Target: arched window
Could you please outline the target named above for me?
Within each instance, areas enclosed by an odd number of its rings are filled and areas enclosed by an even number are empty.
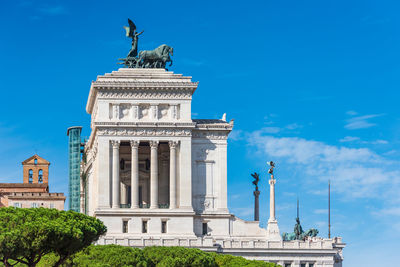
[[[31,185],[33,182],[33,173],[32,169],[29,170],[29,174],[28,178],[30,179],[28,181]]]
[[[34,164],[37,165],[37,159],[35,157],[34,162]]]
[[[39,183],[43,183],[43,171],[44,170],[40,169],[38,175],[38,181]]]

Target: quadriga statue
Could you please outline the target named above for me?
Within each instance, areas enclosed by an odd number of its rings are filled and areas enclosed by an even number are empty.
[[[148,50],[140,51],[139,53],[138,62],[141,67],[146,68],[165,68],[167,62],[170,62],[170,67],[172,64],[172,60],[169,56],[173,56],[173,48],[167,45],[163,44],[153,50]]]
[[[123,64],[129,68],[166,68],[166,65],[169,61],[171,67],[172,63],[171,57],[173,54],[173,48],[169,46],[164,44],[160,46],[153,50],[147,50],[141,51],[137,53],[139,37],[143,32],[137,33],[136,30],[136,26],[132,20],[128,19],[129,26],[124,26],[126,32],[126,36],[132,39],[132,45],[130,50],[126,58],[121,58],[119,64]]]

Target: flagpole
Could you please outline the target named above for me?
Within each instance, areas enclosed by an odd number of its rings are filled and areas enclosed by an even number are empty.
[[[328,234],[328,238],[331,238],[331,229],[330,214],[330,179],[328,182],[328,229],[329,227]]]

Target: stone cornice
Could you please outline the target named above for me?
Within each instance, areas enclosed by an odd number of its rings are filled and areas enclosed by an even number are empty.
[[[96,98],[127,99],[186,99],[190,100],[199,83],[197,82],[192,82],[190,77],[184,77],[181,75],[158,69],[150,70],[130,69],[132,70],[120,69],[119,70],[102,76],[98,76],[97,80],[92,82],[87,103],[86,110],[91,115]]]

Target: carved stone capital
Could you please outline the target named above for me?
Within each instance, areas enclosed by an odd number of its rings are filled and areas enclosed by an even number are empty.
[[[159,141],[153,140],[151,141],[149,141],[149,142],[151,149],[157,149],[159,144]]]
[[[169,141],[169,145],[170,149],[176,149],[177,145],[178,147],[179,141]]]
[[[120,140],[111,140],[112,147],[115,148],[119,148],[120,144]]]
[[[140,143],[140,141],[136,140],[132,140],[131,139],[130,144],[132,148],[136,148],[137,149],[139,147]]]

